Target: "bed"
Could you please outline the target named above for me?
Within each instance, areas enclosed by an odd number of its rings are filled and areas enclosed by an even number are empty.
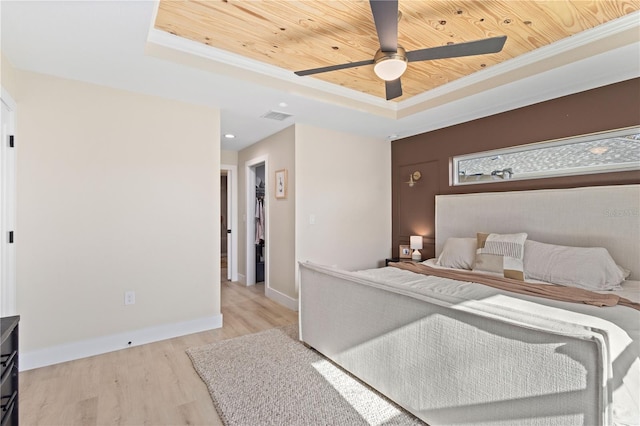
[[[493,266],[491,248],[515,237],[524,244],[520,259],[503,259],[503,271],[488,270],[478,271],[485,276],[499,276],[505,281],[516,280],[519,268],[523,273],[522,287],[560,280],[570,292],[587,290],[598,306],[601,297],[631,304],[602,307],[546,298],[477,284],[472,280],[435,277],[393,266],[362,271],[347,271],[308,262],[300,262],[300,339],[428,424],[493,425],[607,425],[640,424],[640,311],[633,307],[640,294],[640,184],[568,189],[437,196],[436,201],[436,259],[427,260],[425,267],[463,275],[478,264]],[[564,261],[578,263],[566,268]],[[508,272],[516,277],[502,278]],[[589,288],[593,285],[611,288]]]

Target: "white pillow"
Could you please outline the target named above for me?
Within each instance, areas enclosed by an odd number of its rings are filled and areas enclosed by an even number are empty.
[[[477,248],[473,270],[487,272],[502,273],[504,277],[524,281],[525,277],[523,264],[524,248],[525,241],[527,237],[527,233],[505,234],[495,234],[477,233]]]
[[[446,240],[442,252],[438,258],[436,264],[443,267],[461,269],[471,270],[474,264],[477,245],[477,238],[459,238],[451,237]]]
[[[626,280],[631,274],[631,270],[629,270],[619,265],[617,265],[620,270],[621,271],[623,275],[623,279]]]
[[[625,273],[615,262],[605,248],[597,247],[574,247],[549,244],[527,240],[525,246],[524,267],[527,278],[558,284],[583,288],[590,290],[614,290],[620,288],[620,284],[625,278]]]

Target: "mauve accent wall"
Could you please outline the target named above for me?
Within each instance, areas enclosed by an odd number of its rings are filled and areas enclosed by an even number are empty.
[[[506,191],[640,183],[640,171],[595,174],[556,178],[548,178],[450,187],[450,160],[453,156],[478,152],[640,125],[640,77],[630,80],[571,95],[392,142],[392,253],[397,257],[399,244],[409,244],[409,235],[422,235],[424,239],[423,259],[435,257],[435,195],[444,194]],[[409,174],[417,170],[422,173],[422,178],[413,188],[408,185]]]

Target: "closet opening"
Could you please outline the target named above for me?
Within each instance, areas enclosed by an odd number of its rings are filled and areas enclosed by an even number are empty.
[[[263,156],[246,162],[246,207],[246,286],[259,285],[266,291],[269,286],[269,268],[268,264],[269,242],[268,210],[269,190],[269,171],[267,157]]]
[[[264,283],[265,261],[265,210],[264,206],[265,202],[265,165],[261,165],[255,168],[256,177],[255,188],[256,195],[255,196],[254,209],[255,215],[254,215],[256,224],[255,229],[255,250],[256,254],[255,259],[255,276],[256,284]]]

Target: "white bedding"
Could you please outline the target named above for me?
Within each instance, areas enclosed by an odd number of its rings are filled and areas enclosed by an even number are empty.
[[[614,294],[625,298],[634,302],[640,303],[640,281],[630,280],[626,280],[621,285],[621,289],[617,290],[610,290],[596,291],[597,293],[606,294]],[[437,264],[437,258],[426,260],[422,263],[433,268],[453,270],[465,272],[469,272],[470,270],[453,268],[444,268]],[[549,284],[547,282],[531,279],[525,279],[526,282]],[[488,275],[503,276],[503,275],[499,273],[483,272]]]
[[[582,304],[563,302],[501,291],[484,285],[422,275],[392,267],[382,268],[353,272],[354,276],[382,284],[391,290],[403,293],[411,292],[435,300],[454,305],[456,309],[474,312],[481,312],[485,315],[504,318],[534,328],[538,327],[558,329],[579,335],[580,330],[600,330],[609,346],[612,369],[609,383],[613,391],[613,414],[614,424],[625,425],[640,425],[640,311],[628,307],[620,306],[603,308]],[[640,299],[640,282],[636,281],[624,283],[622,290],[613,293],[636,301]],[[431,266],[435,266],[432,260],[425,263]]]
[[[301,339],[429,424],[505,426],[518,425],[640,425],[640,311],[624,306],[602,308],[510,293],[479,284],[425,276],[394,267],[352,272],[305,263],[300,264],[300,333]],[[476,264],[478,233],[509,234],[528,233],[527,241],[577,248],[603,247],[619,269],[603,275],[607,279],[623,269],[631,271],[631,281],[600,287],[599,276],[580,267],[596,265],[582,258],[559,263],[549,279],[568,273],[569,285],[614,289],[615,294],[640,303],[640,223],[637,212],[640,201],[640,185],[616,185],[585,188],[446,195],[436,195],[436,256],[441,256],[450,239],[457,239],[456,250],[447,250],[445,265],[470,269]],[[546,277],[547,259],[528,257],[524,247],[524,276]],[[502,273],[519,271],[519,266],[503,260]],[[597,282],[582,282],[584,275]]]
[[[634,302],[640,303],[640,281],[626,280],[621,285],[622,288],[620,290],[608,291],[598,291],[598,293],[607,294],[612,293],[630,300]]]

